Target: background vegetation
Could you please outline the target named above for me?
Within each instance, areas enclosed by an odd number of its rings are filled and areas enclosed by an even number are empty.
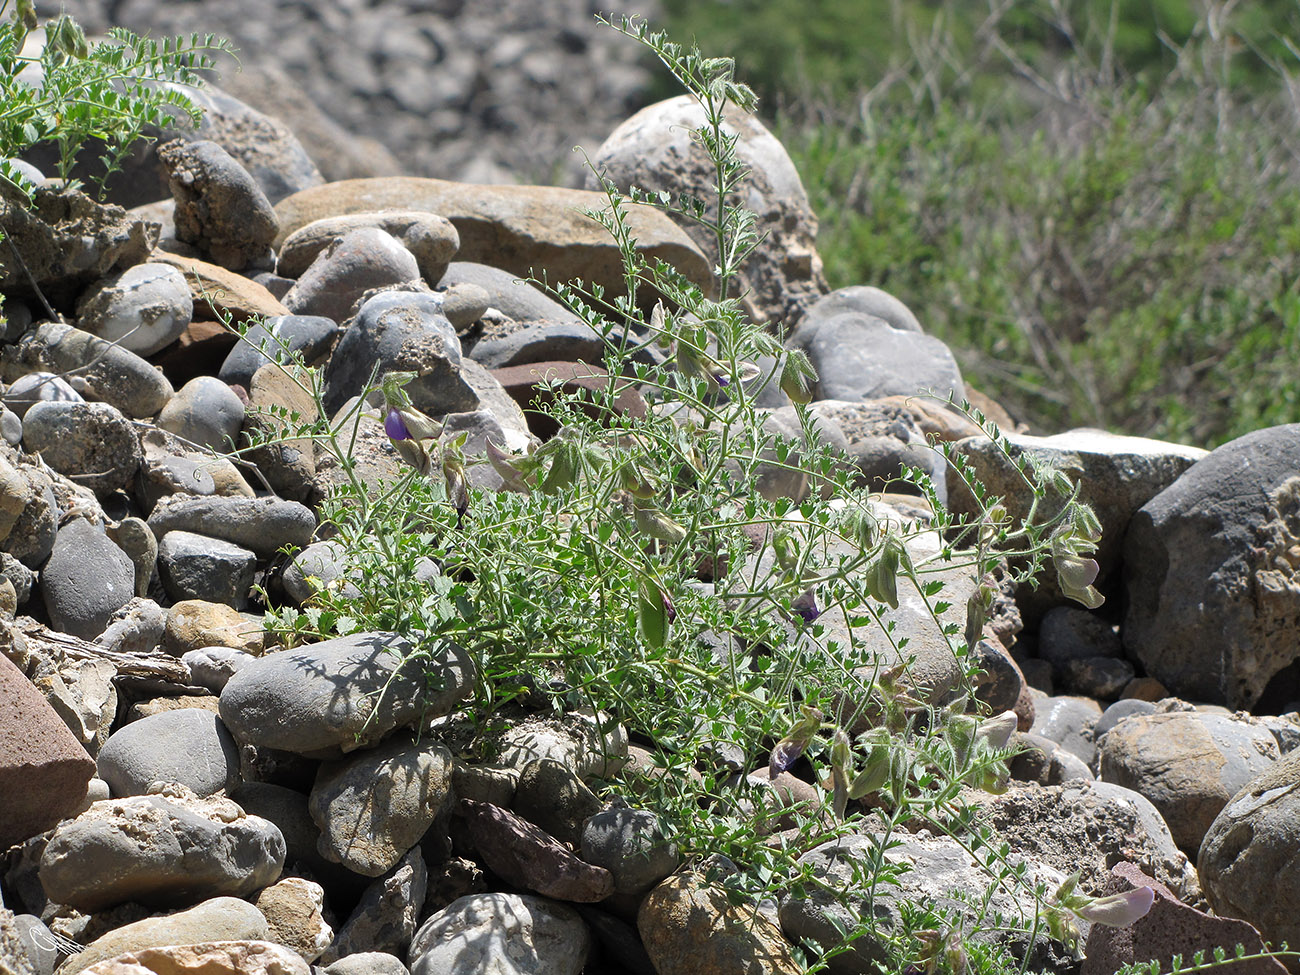
[[[822,223],[820,246],[832,286],[874,283],[907,301],[930,331],[952,344],[969,379],[1040,433],[1087,425],[1211,446],[1261,426],[1300,420],[1300,163],[1300,2],[1293,0],[1041,0],[666,0],[669,33],[737,58],[739,75],[763,95],[762,112],[794,157]]]

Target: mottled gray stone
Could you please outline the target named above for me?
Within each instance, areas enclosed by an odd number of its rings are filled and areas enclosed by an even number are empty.
[[[583,859],[592,864],[603,867],[613,873],[617,892],[621,894],[643,894],[673,872],[680,863],[677,849],[670,839],[663,823],[656,814],[647,810],[614,808],[596,814],[588,819],[582,828],[581,849]]]
[[[190,668],[191,681],[194,686],[203,687],[218,695],[234,674],[256,658],[251,654],[233,647],[214,646],[190,650],[184,653],[180,661]]]
[[[499,975],[580,975],[591,948],[591,934],[575,909],[537,896],[500,893],[487,893],[462,897],[428,919],[417,931],[409,949],[408,958],[411,975],[436,975],[461,970],[469,963],[474,970]]]
[[[23,420],[23,442],[28,452],[39,453],[50,467],[98,494],[106,494],[126,486],[136,473],[144,457],[138,434],[129,419],[108,403],[41,402],[31,406]]]
[[[102,282],[97,288],[83,296],[78,305],[78,327],[142,356],[150,356],[178,339],[190,323],[193,313],[193,300],[190,288],[181,272],[170,264],[146,263],[131,268]]]
[[[256,556],[252,551],[229,542],[185,531],[170,531],[163,535],[158,545],[158,574],[168,594],[175,600],[198,599],[224,603],[240,610],[246,606],[256,567]]]

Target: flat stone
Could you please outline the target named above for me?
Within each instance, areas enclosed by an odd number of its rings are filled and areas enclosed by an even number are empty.
[[[191,650],[182,655],[182,663],[190,669],[191,679],[195,686],[206,688],[215,694],[219,694],[229,680],[239,669],[256,659],[253,655],[237,648],[215,646]]]
[[[85,402],[84,398],[63,378],[53,373],[45,372],[33,372],[20,376],[12,381],[2,396],[4,406],[21,420],[31,406],[38,402]]]
[[[98,776],[110,784],[114,797],[146,795],[151,784],[158,781],[179,783],[201,797],[233,788],[240,779],[240,763],[238,747],[217,716],[208,710],[190,708],[165,712],[130,723],[111,735],[98,754]]]
[[[186,531],[221,539],[251,550],[260,558],[267,558],[286,545],[303,546],[309,542],[316,527],[316,518],[310,509],[299,503],[272,498],[239,498],[174,495],[159,500],[148,520],[149,526],[160,539],[171,531]]]
[[[85,970],[86,975],[175,975],[180,972],[200,972],[204,975],[309,975],[311,967],[290,949],[267,941],[246,940],[242,941],[208,942],[194,945],[176,945],[143,949],[101,962]]]
[[[822,398],[851,401],[871,400],[896,395],[911,396],[930,391],[943,399],[951,393],[960,399],[965,391],[962,376],[951,350],[937,338],[909,330],[901,330],[876,317],[849,312],[828,320],[813,333],[806,350],[818,376],[818,386]]]
[[[513,811],[541,828],[555,838],[576,847],[581,843],[583,823],[590,817],[601,811],[604,805],[568,765],[547,758],[526,765],[521,772],[510,805]]]

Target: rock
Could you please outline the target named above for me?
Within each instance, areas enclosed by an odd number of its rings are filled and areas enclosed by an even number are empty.
[[[1111,657],[1098,656],[1068,661],[1064,669],[1063,682],[1067,690],[1103,701],[1113,701],[1121,697],[1125,689],[1135,676],[1134,668],[1128,661]]]
[[[1224,806],[1206,834],[1197,858],[1197,869],[1210,906],[1217,916],[1248,918],[1267,942],[1300,942],[1300,905],[1297,901],[1300,881],[1300,753],[1293,753],[1252,780]]]
[[[600,812],[588,819],[583,827],[581,841],[582,856],[587,862],[604,868],[613,874],[616,890],[621,894],[641,894],[648,891],[675,870],[680,862],[676,846],[670,841],[666,828],[657,815],[647,810],[615,808]]]
[[[515,327],[533,325],[557,325],[563,327],[575,327],[581,324],[581,319],[566,307],[516,274],[491,265],[462,260],[450,262],[440,284],[448,289],[444,294],[444,307],[450,297],[452,290],[472,285],[482,289],[486,293],[488,307],[493,308],[515,323]]]
[[[77,392],[113,406],[132,419],[153,418],[173,395],[173,389],[162,373],[136,354],[89,333],[65,324],[46,322],[27,332],[17,344],[5,348],[0,354],[0,369],[7,380],[32,372],[41,371],[72,376],[70,383]]]
[[[375,746],[321,765],[309,801],[309,811],[322,832],[317,848],[322,855],[363,876],[376,877],[390,870],[423,836],[450,798],[451,753],[442,745],[415,742],[405,736],[396,736]],[[223,714],[227,709],[226,694],[222,695]]]
[[[817,373],[820,398],[853,401],[871,400],[894,395],[911,396],[929,390],[942,399],[952,393],[960,399],[965,388],[956,362],[947,346],[936,338],[920,333],[893,328],[881,319],[856,313],[844,313],[825,322],[811,336],[806,351]]]
[[[1026,689],[1027,684],[1019,666],[999,641],[980,639],[971,652],[972,661],[980,667],[982,674],[976,678],[974,691],[976,699],[988,707],[990,713],[997,714],[1006,711],[1014,711]]]
[[[460,237],[460,260],[492,264],[521,277],[536,274],[558,283],[580,277],[586,282],[604,287],[607,300],[624,293],[623,270],[617,246],[599,224],[581,214],[584,208],[602,209],[607,199],[600,193],[543,186],[504,186],[458,183],[429,178],[393,177],[339,182],[307,190],[281,201],[277,206],[282,238],[319,218],[394,208],[428,211],[448,218]],[[627,205],[626,216],[639,253],[651,262],[665,260],[693,283],[708,291],[712,286],[711,266],[701,251],[664,214],[645,206]]]
[[[0,653],[0,848],[6,848],[53,827],[65,816],[72,813],[85,795],[88,781],[95,773],[95,763],[41,695],[9,659]]]
[[[201,376],[190,381],[177,392],[158,416],[157,424],[161,429],[171,432],[197,446],[223,452],[232,451],[244,421],[246,407],[226,383],[212,376]]]
[[[121,207],[99,204],[83,192],[39,185],[31,205],[12,189],[0,196],[0,231],[9,243],[0,258],[0,292],[18,299],[32,296],[33,283],[56,305],[66,303],[92,281],[142,262],[158,240],[156,227],[129,217]],[[12,259],[15,251],[20,260]]]
[[[269,201],[247,170],[218,144],[208,140],[189,142],[176,140],[157,146],[157,157],[168,171],[170,188],[176,204],[173,219],[177,239],[196,246],[201,256],[231,270],[240,271],[252,264],[266,263],[270,242],[276,238],[279,228],[277,219]]]
[[[184,600],[173,605],[167,612],[162,647],[169,653],[179,658],[189,651],[215,646],[230,647],[258,655],[263,649],[264,638],[261,625],[247,619],[228,605],[200,600]]]
[[[115,408],[107,403],[42,402],[33,405],[26,413],[23,423],[23,442],[28,452],[39,453],[50,467],[101,495],[123,488],[131,481],[143,460],[143,450],[133,424]]]
[[[74,660],[65,658],[54,672],[41,674],[33,678],[33,683],[89,754],[96,755],[108,737],[116,716],[118,697],[113,681],[117,676],[117,669],[111,662],[102,659]]]
[[[415,371],[419,377],[405,387],[414,407],[432,416],[478,408],[477,400],[461,375],[461,345],[450,323],[441,313],[441,298],[433,293],[394,291],[376,294],[364,303],[344,333],[325,371],[325,407],[332,415],[350,398],[359,394],[372,372]]]
[[[909,410],[900,405],[879,399],[862,402],[823,399],[811,404],[810,408],[817,416],[835,422],[844,436],[846,453],[857,468],[862,481],[869,490],[897,490],[905,465],[933,472],[936,487],[944,484],[942,497],[946,497],[945,473],[939,456],[927,441],[924,429]]]
[[[131,653],[150,653],[160,646],[166,626],[166,615],[159,605],[151,599],[136,597],[123,604],[109,619],[109,623],[95,639],[96,643],[116,652]]]
[[[351,915],[339,930],[333,943],[322,956],[321,961],[334,971],[334,962],[365,954],[387,952],[386,958],[405,953],[416,931],[427,888],[428,875],[420,849],[418,845],[409,851],[396,866],[368,886]]]
[[[199,599],[226,604],[241,610],[247,602],[256,566],[256,557],[253,552],[232,543],[185,531],[171,531],[163,535],[158,547],[158,572],[169,596],[176,600]]]
[[[1215,817],[1238,791],[1277,762],[1279,755],[1274,737],[1267,731],[1219,714],[1195,712],[1178,712],[1132,717],[1109,731],[1101,752],[1101,777],[1146,796],[1162,814],[1180,847],[1195,854]]]
[[[267,920],[258,909],[246,901],[233,897],[222,896],[206,900],[191,908],[164,916],[148,918],[121,926],[97,938],[81,952],[67,959],[61,969],[62,975],[73,975],[91,966],[126,953],[143,949],[173,945],[192,945],[215,940],[265,940],[268,934]]]
[[[353,897],[361,892],[364,880],[338,864],[325,859],[319,852],[320,831],[310,815],[307,795],[287,787],[266,782],[243,781],[229,795],[251,816],[258,816],[274,823],[284,836],[287,848],[286,869],[309,874],[329,890],[331,901],[340,896]]]
[[[399,958],[392,954],[383,952],[357,952],[341,958],[325,968],[326,975],[409,975],[409,971]]]
[[[41,587],[54,629],[92,640],[105,629],[114,613],[134,597],[135,570],[130,560],[103,532],[82,518],[74,518],[60,530],[51,555],[41,575]]]
[[[1168,966],[1176,955],[1189,960],[1195,953],[1203,951],[1211,959],[1216,948],[1224,949],[1230,959],[1238,944],[1249,954],[1260,953],[1265,947],[1258,930],[1245,921],[1223,917],[1213,917],[1181,902],[1164,884],[1145,874],[1135,864],[1120,862],[1112,868],[1108,884],[1099,893],[1106,895],[1122,893],[1143,886],[1151,888],[1156,894],[1150,912],[1122,929],[1095,923],[1089,933],[1081,975],[1110,975],[1128,965],[1158,961],[1162,969]],[[1228,969],[1241,975],[1285,975],[1286,966],[1276,959],[1261,958],[1250,962],[1228,964]]]
[[[180,783],[202,798],[233,787],[238,783],[240,763],[237,745],[216,715],[204,710],[190,708],[161,713],[128,724],[110,736],[98,755],[98,776],[110,784],[114,797],[145,795],[154,781]]]
[[[21,420],[32,405],[38,402],[61,402],[78,403],[85,402],[84,398],[63,378],[53,373],[45,372],[33,372],[17,377],[3,394],[3,405]]]
[[[309,975],[310,967],[289,948],[266,941],[247,940],[243,941],[208,942],[194,945],[177,945],[142,949],[103,962],[84,970],[87,975],[174,975],[178,972],[201,972],[205,975]]]
[[[233,325],[253,324],[261,320],[290,314],[282,302],[264,286],[226,268],[194,258],[157,250],[150,255],[150,261],[172,265],[181,271],[190,288],[197,315],[215,321],[223,321],[228,317]]]
[[[57,537],[59,520],[62,514],[56,501],[50,476],[36,468],[23,465],[16,469],[19,476],[27,483],[26,499],[20,515],[2,544],[5,553],[20,562],[25,567],[36,568],[45,563],[52,551]]]
[[[831,959],[826,969],[834,975],[875,971],[875,962],[885,962],[885,941],[902,926],[901,906],[920,903],[950,911],[955,918],[973,918],[972,902],[982,904],[984,909],[1010,917],[1032,917],[1039,908],[1032,894],[1034,884],[1041,882],[1052,891],[1066,878],[1062,872],[1013,854],[1009,863],[1026,865],[1025,882],[990,888],[988,875],[957,842],[946,837],[898,836],[899,843],[882,854],[886,861],[912,867],[897,877],[897,884],[878,884],[869,907],[865,900],[857,906],[874,914],[876,929],[855,940],[844,953]],[[880,835],[850,835],[822,844],[802,856],[800,862],[811,869],[819,886],[810,885],[807,898],[785,897],[780,904],[780,927],[789,939],[813,938],[826,945],[840,941],[837,925],[853,926],[849,913],[832,894],[821,891],[820,884],[829,884],[833,891],[848,884],[855,861],[864,868],[876,855]],[[1024,930],[964,928],[970,940],[1004,944],[1017,958],[1028,952],[1031,966],[1055,967],[1066,961],[1058,946],[1041,931],[1031,944]],[[957,898],[963,893],[969,901]]]
[[[413,255],[392,235],[376,227],[360,227],[347,231],[324,247],[285,296],[284,303],[295,314],[323,316],[338,322],[346,321],[357,301],[369,290],[414,282],[419,278],[419,267]]]
[[[478,363],[491,371],[511,366],[553,361],[575,361],[587,363],[599,363],[604,360],[605,340],[590,326],[580,320],[566,323],[543,323],[504,330],[504,334],[482,337],[473,346],[469,354]]]
[[[1057,785],[1076,780],[1090,780],[1095,778],[1089,768],[1082,760],[1053,741],[1039,734],[1018,731],[1012,735],[1010,745],[1016,752],[1008,763],[1010,775],[1014,781],[1047,785]]]
[[[1203,903],[1201,890],[1193,865],[1175,843],[1165,822],[1148,800],[1131,790],[1103,781],[1077,781],[1061,785],[1020,784],[997,796],[983,792],[967,793],[978,811],[977,820],[992,829],[997,839],[1008,842],[1018,853],[1064,872],[1080,871],[1079,890],[1094,896],[1106,888],[1110,867],[1119,860],[1132,860],[1175,892],[1180,899],[1190,904]]]
[[[627,732],[623,726],[602,714],[598,720],[586,708],[567,714],[564,724],[549,722],[527,722],[512,726],[501,736],[497,765],[520,772],[534,761],[550,759],[567,765],[583,780],[595,777],[609,778],[625,764],[628,752]]]
[[[707,883],[696,874],[688,873],[667,878],[645,897],[637,913],[637,929],[658,975],[690,975],[699,971],[723,975],[782,975],[799,969],[776,923],[750,906],[733,904],[722,887]]]
[[[1089,765],[1096,759],[1096,746],[1090,730],[1101,715],[1101,708],[1096,702],[1087,698],[1064,696],[1057,696],[1038,701],[1036,705],[1036,716],[1032,726],[1033,731],[1060,745]]]
[[[1121,721],[1128,717],[1136,715],[1148,715],[1156,712],[1156,706],[1150,701],[1129,698],[1117,701],[1105,709],[1101,717],[1094,723],[1092,734],[1100,749],[1104,736]]]
[[[49,928],[36,916],[29,914],[17,914],[0,907],[0,959],[4,959],[5,975],[53,975],[60,957]]]
[[[22,515],[25,507],[31,499],[31,488],[26,479],[12,466],[0,457],[0,543],[6,539]]]
[[[486,867],[511,886],[568,902],[595,903],[608,897],[615,892],[614,876],[607,870],[579,859],[557,840],[520,816],[498,806],[461,798],[460,809],[468,823],[469,835]]]
[[[458,284],[452,284],[443,291],[443,313],[459,332],[470,327],[484,316],[490,306],[491,300],[487,291],[478,285],[466,282]]]
[[[558,432],[557,421],[545,409],[556,401],[555,389],[571,394],[583,390],[588,390],[601,396],[612,382],[605,368],[581,362],[538,362],[499,369],[491,374],[493,379],[518,405],[527,417],[529,430],[540,439],[548,439]],[[616,416],[643,417],[647,409],[645,401],[631,382],[619,382],[612,404]],[[581,408],[594,419],[609,418],[594,396]],[[473,364],[462,363],[462,370]]]
[[[249,408],[244,428],[245,438],[261,444],[247,455],[277,494],[290,500],[309,501],[316,497],[314,443],[310,437],[293,437],[303,426],[316,423],[319,417],[309,378],[299,367],[267,363],[254,375],[249,391]]]
[[[1038,656],[1050,662],[1057,671],[1062,672],[1070,661],[1098,657],[1119,658],[1123,656],[1123,649],[1115,626],[1096,614],[1074,606],[1059,606],[1047,612],[1040,625],[1037,652]]]
[[[579,915],[570,907],[528,894],[487,893],[462,897],[428,919],[416,933],[409,948],[408,961],[411,975],[434,975],[467,969],[492,975],[580,975],[591,948],[591,934]]]
[[[305,603],[315,595],[318,586],[309,580],[315,579],[323,588],[338,583],[344,593],[357,594],[358,590],[352,582],[340,582],[346,570],[346,551],[340,542],[333,540],[314,542],[298,552],[284,568],[281,578],[285,593],[291,601],[299,605]]]
[[[148,520],[149,526],[160,539],[172,531],[186,531],[221,539],[251,550],[260,558],[268,558],[284,546],[302,546],[308,543],[316,527],[316,518],[312,511],[300,503],[272,498],[199,497],[174,495],[159,500]]]
[[[105,532],[113,542],[126,553],[133,565],[135,582],[135,596],[144,597],[148,593],[156,567],[158,552],[158,541],[143,519],[132,516],[123,519],[115,525],[110,524]]]
[[[179,697],[159,697],[137,702],[131,706],[127,712],[124,724],[129,724],[155,715],[169,713],[180,710],[198,710],[217,715],[218,711],[218,700],[215,695],[204,694],[202,695],[187,695]],[[105,782],[105,794],[103,798],[109,798],[109,791]]]
[[[841,314],[850,313],[870,316],[883,320],[894,329],[922,333],[924,329],[909,308],[895,296],[873,286],[847,286],[819,297],[797,321],[786,342],[790,345],[803,348],[807,346],[813,335],[823,324]]]
[[[265,916],[269,929],[269,936],[265,939],[292,949],[308,963],[316,961],[332,941],[333,932],[322,916],[324,905],[324,890],[318,883],[300,878],[293,877],[283,879],[261,891],[254,901],[255,907]]]
[[[795,321],[827,289],[821,261],[816,249],[817,222],[796,169],[782,145],[754,115],[729,105],[724,132],[737,138],[736,150],[749,175],[738,194],[757,217],[756,231],[766,237],[741,268],[739,293],[747,292],[761,322]],[[642,109],[614,130],[593,156],[594,167],[626,193],[632,185],[650,192],[667,191],[674,197],[687,194],[706,201],[716,200],[714,165],[690,132],[707,124],[704,112],[694,96],[682,95]],[[683,218],[680,224],[713,263],[717,261],[716,244],[705,228]]]
[[[135,494],[145,515],[151,512],[161,498],[176,494],[184,494],[205,497],[216,494],[216,486],[211,469],[211,462],[194,456],[162,455],[150,456],[147,452],[135,482]],[[154,538],[155,548],[158,541]]]
[[[526,765],[521,772],[513,796],[512,810],[562,842],[577,846],[581,843],[584,821],[603,810],[603,803],[583,782],[569,766],[553,760],[545,759]]]
[[[313,365],[326,354],[341,330],[332,319],[316,316],[292,315],[278,315],[249,328],[223,362],[217,377],[224,383],[250,389],[254,374],[263,366],[272,362],[288,364],[296,353],[306,365]]]
[[[1219,447],[1143,506],[1133,517],[1124,543],[1125,576],[1129,602],[1121,633],[1127,651],[1177,696],[1240,708],[1252,708],[1273,677],[1300,658],[1300,584],[1295,577],[1296,515],[1300,508],[1300,424],[1258,430]],[[1294,677],[1279,693],[1296,697]]]
[[[208,647],[186,652],[182,657],[182,663],[189,667],[193,684],[219,694],[234,673],[256,658],[244,651],[229,647]]]
[[[411,210],[391,209],[372,213],[356,213],[313,221],[290,234],[280,247],[277,265],[278,274],[297,279],[334,240],[356,229],[378,229],[391,236],[416,259],[419,274],[430,286],[438,283],[459,246],[459,238],[453,225],[445,218],[434,213]]]
[[[78,303],[78,325],[85,330],[142,356],[152,355],[178,339],[193,317],[193,301],[189,287],[181,273],[173,267],[158,263],[144,263],[131,268],[100,283],[97,288],[85,294]]]
[[[463,650],[448,642],[428,660],[413,660],[414,648],[397,634],[361,633],[270,654],[243,668],[229,680],[221,695],[222,719],[239,741],[315,757],[334,757],[380,741],[397,728],[412,726],[421,719],[448,713],[471,692],[473,665]],[[424,675],[428,668],[440,669],[445,682],[441,690],[426,692]]]
[[[272,823],[245,815],[237,805],[225,799],[166,798],[150,795],[97,802],[75,819],[57,826],[40,860],[40,882],[51,899],[84,911],[95,911],[128,901],[175,907],[222,895],[243,896],[268,885],[278,877],[285,857],[284,838]]]

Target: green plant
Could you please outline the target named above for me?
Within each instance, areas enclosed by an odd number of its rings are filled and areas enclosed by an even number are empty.
[[[463,438],[411,407],[407,374],[376,375],[346,416],[313,426],[282,410],[266,426],[289,438],[313,436],[341,473],[321,512],[347,556],[347,572],[301,608],[271,608],[267,616],[286,644],[372,629],[397,630],[429,656],[442,640],[460,644],[475,660],[478,687],[461,721],[464,751],[485,758],[499,724],[539,709],[558,715],[578,710],[617,722],[653,751],[659,774],[623,773],[605,785],[664,816],[679,850],[698,863],[720,853],[737,866],[709,874],[738,904],[815,890],[838,898],[851,913],[896,884],[905,868],[887,855],[918,823],[951,837],[988,871],[991,893],[956,914],[910,909],[897,928],[884,928],[869,909],[841,929],[838,943],[804,945],[814,970],[868,934],[882,947],[890,970],[962,971],[973,961],[989,972],[1030,964],[996,945],[958,950],[972,930],[1069,937],[1069,918],[1096,905],[1069,885],[1054,894],[1026,882],[1024,865],[977,825],[962,788],[1004,789],[1012,715],[988,716],[972,698],[969,647],[979,636],[994,595],[990,572],[1030,579],[1051,561],[1067,591],[1092,604],[1096,521],[1060,472],[1020,467],[1035,502],[1026,521],[1015,524],[955,456],[951,458],[978,501],[979,516],[959,521],[944,511],[923,471],[907,477],[932,502],[932,520],[907,520],[865,491],[831,449],[817,445],[811,412],[800,406],[801,441],[770,433],[751,389],[758,355],[780,356],[782,388],[803,404],[813,376],[806,360],[745,317],[733,288],[736,269],[760,237],[734,192],[746,176],[723,116],[728,101],[752,107],[753,94],[733,80],[730,60],[705,58],[641,24],[624,20],[614,27],[648,47],[701,103],[706,123],[694,134],[716,164],[710,201],[620,191],[604,179],[605,208],[592,212],[622,249],[626,288],[620,297],[579,281],[556,285],[553,292],[604,337],[610,383],[593,391],[555,394],[549,410],[561,432],[529,452],[509,453],[489,443],[486,459],[504,485],[497,493],[470,488]],[[666,264],[646,262],[634,245],[626,215],[636,205],[654,205],[706,227],[719,241],[716,297],[710,298]],[[403,477],[372,490],[359,474],[351,449],[371,392],[381,398],[384,429],[409,468]],[[912,671],[911,635],[890,621],[902,594],[914,595],[952,662],[953,687],[928,689]],[[859,831],[876,837],[847,889],[830,889],[798,857],[822,842]],[[807,762],[812,767],[819,801],[778,810],[742,773],[759,766],[776,773]],[[1017,890],[1036,905],[1022,917],[997,918],[989,906],[995,889]],[[621,383],[635,383],[651,408],[636,420],[615,409]],[[954,621],[949,578],[956,568],[974,580]],[[319,373],[290,368],[294,375],[324,413]],[[788,494],[763,488],[774,472],[784,475]],[[417,571],[423,558],[441,568],[432,582]],[[648,289],[659,299],[647,316],[638,297]]]

